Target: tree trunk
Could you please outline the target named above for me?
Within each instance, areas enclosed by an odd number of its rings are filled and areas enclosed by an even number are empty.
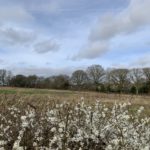
[[[137,86],[136,88],[136,95],[140,94],[139,93],[139,90]]]

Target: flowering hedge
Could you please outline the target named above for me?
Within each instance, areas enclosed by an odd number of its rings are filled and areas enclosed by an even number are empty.
[[[18,107],[13,106],[9,108],[5,108],[5,111],[2,111],[0,115],[0,150],[4,149],[9,150],[11,149],[16,150],[26,149],[31,150],[150,150],[150,118],[146,117],[142,119],[141,114],[144,109],[145,108],[141,106],[134,114],[129,112],[130,107],[131,103],[118,104],[114,104],[113,108],[108,108],[103,104],[97,101],[94,105],[85,104],[83,100],[76,104],[68,103],[56,104],[50,107],[45,110],[40,111],[33,107],[29,106],[24,110]]]

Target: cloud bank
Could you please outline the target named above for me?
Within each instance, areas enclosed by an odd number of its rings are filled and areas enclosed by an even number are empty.
[[[148,52],[149,52],[149,44],[148,39],[150,39],[150,16],[149,18],[150,10],[149,8],[150,4],[150,0],[92,0],[43,0],[0,0],[0,59],[5,61],[0,61],[0,68],[6,68],[9,66],[16,68],[24,73],[24,70],[31,73],[35,69],[34,73],[42,72],[47,72],[48,68],[64,68],[67,70],[68,66],[81,67],[92,64],[100,64],[105,67],[109,67],[112,64],[125,64],[127,67],[129,63],[134,66],[139,64],[148,65],[148,57],[139,58]],[[49,73],[53,72],[58,73],[54,69],[50,69]],[[131,64],[134,60],[136,64]]]
[[[78,51],[80,52],[71,59],[75,60],[80,60],[84,58],[89,59],[93,59],[99,57],[105,53],[109,50],[109,44],[105,42],[89,42],[87,46],[86,44],[86,48],[83,49],[85,50]]]
[[[88,38],[87,44],[88,45],[84,46],[89,48],[84,48],[80,50],[78,54],[72,57],[74,58],[85,59],[83,58],[89,59],[93,59],[98,57],[106,53],[110,47],[108,46],[110,41],[116,37],[117,36],[122,36],[128,34],[133,34],[146,26],[149,26],[150,24],[150,16],[149,18],[150,10],[149,8],[150,4],[150,0],[130,0],[130,2],[127,8],[124,9],[124,10],[117,14],[115,13],[110,13],[103,16],[97,23],[93,29],[92,28]]]
[[[75,67],[74,69],[71,67],[61,67],[57,68],[47,67],[37,67],[33,66],[35,67],[26,67],[24,68],[14,67],[13,66],[13,71],[11,66],[10,69],[10,71],[11,69],[13,74],[18,74],[31,75],[35,74],[39,76],[47,76],[47,77],[49,76],[63,74],[72,75],[70,74],[74,71]]]

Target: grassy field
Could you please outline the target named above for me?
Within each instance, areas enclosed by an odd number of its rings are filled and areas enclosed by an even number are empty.
[[[77,91],[61,90],[57,90],[39,89],[35,89],[19,88],[1,87],[0,90],[0,106],[5,105],[3,104],[10,105],[19,104],[23,105],[30,104],[38,108],[41,108],[42,106],[42,110],[47,104],[47,102],[52,103],[60,103],[63,101],[67,101],[75,103],[81,99],[81,97],[84,98],[85,102],[91,104],[97,100],[98,100],[102,103],[104,103],[108,106],[110,106],[116,102],[117,103],[126,103],[130,102],[133,104],[132,109],[131,111],[135,112],[137,108],[142,105],[145,109],[145,111],[144,111],[146,115],[150,116],[150,96],[144,95],[135,96],[137,95],[114,94],[110,94],[94,92],[83,92]]]

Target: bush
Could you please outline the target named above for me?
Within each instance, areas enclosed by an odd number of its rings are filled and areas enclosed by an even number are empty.
[[[131,91],[132,94],[136,94],[136,87],[134,86],[132,86],[130,91]]]
[[[83,100],[76,104],[69,103],[55,104],[42,111],[38,111],[32,106],[28,105],[28,107],[24,110],[19,107],[13,106],[2,111],[0,115],[0,148],[5,148],[6,150],[13,149],[37,149],[37,148],[41,149],[74,150],[128,150],[126,149],[135,150],[149,150],[150,124],[150,118],[142,118],[141,114],[145,107],[140,107],[135,115],[128,112],[131,104],[114,104],[113,108],[108,108],[104,105],[97,101],[94,105],[86,105]]]

